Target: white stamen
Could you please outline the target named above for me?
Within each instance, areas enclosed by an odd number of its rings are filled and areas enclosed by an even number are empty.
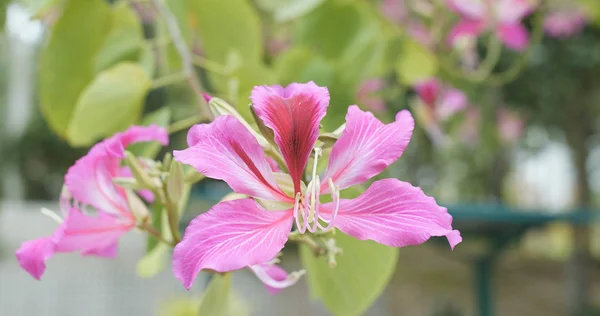
[[[332,229],[334,221],[337,216],[339,210],[340,202],[340,192],[339,187],[335,186],[332,180],[328,178],[328,183],[330,190],[333,202],[335,206],[334,210],[333,210],[331,218],[329,221],[325,219],[322,218],[320,219],[327,223],[327,227],[324,227],[319,224],[319,228],[320,228],[324,231],[328,231]]]
[[[271,276],[269,276],[265,269],[258,265],[254,265],[249,267],[262,282],[266,285],[273,288],[280,289],[286,288],[295,284],[306,272],[304,269],[297,271],[289,273],[286,279],[281,281],[274,280]]]
[[[43,215],[47,216],[55,221],[59,224],[62,224],[64,220],[58,214],[51,210],[46,208],[41,208],[40,211]]]
[[[296,223],[296,225],[300,233],[303,234],[306,230],[306,218],[303,208],[300,212],[302,213],[303,221],[303,225],[300,225],[300,221],[299,214],[301,194],[302,193],[298,192],[295,197],[294,209],[293,213]]]

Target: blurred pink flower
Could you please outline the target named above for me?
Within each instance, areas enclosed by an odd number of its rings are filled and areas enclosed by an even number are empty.
[[[429,47],[433,46],[433,39],[429,30],[418,18],[411,16],[409,8],[410,4],[408,5],[402,0],[385,0],[381,2],[380,9],[383,15],[391,21],[401,26],[406,29],[408,35],[413,39],[423,45]],[[422,4],[425,2],[414,2],[411,7],[419,7],[414,4]]]
[[[479,132],[481,117],[481,112],[477,107],[473,106],[466,110],[466,113],[464,121],[461,126],[460,130],[458,132],[458,136],[463,143],[470,147],[474,147],[478,143],[479,139]]]
[[[566,9],[558,9],[550,12],[546,17],[544,23],[544,29],[546,34],[553,37],[560,38],[570,37],[571,36],[579,33],[584,29],[587,19],[581,10],[574,8],[570,8]]]
[[[456,113],[466,108],[468,101],[466,95],[461,90],[445,86],[438,80],[434,78],[417,83],[414,88],[421,101],[422,101],[427,110],[427,121],[437,122],[444,121]]]
[[[130,207],[130,199],[123,188],[113,183],[113,178],[126,176],[131,173],[120,165],[125,156],[125,148],[130,144],[138,142],[158,141],[163,145],[168,144],[168,135],[165,129],[155,125],[147,127],[134,126],[122,133],[118,133],[93,146],[87,154],[70,167],[65,177],[65,189],[61,197],[60,206],[65,218],[54,233],[50,236],[24,242],[16,253],[17,260],[23,269],[39,280],[45,271],[45,262],[57,252],[79,252],[83,255],[92,255],[104,257],[116,257],[118,240],[136,225],[136,219]],[[95,215],[89,214],[89,205],[96,209]],[[148,198],[154,198],[143,193]]]
[[[497,125],[499,136],[502,141],[506,143],[512,143],[519,139],[523,133],[525,125],[524,120],[516,113],[505,108],[500,108],[497,112]]]
[[[415,104],[416,117],[424,127],[433,143],[440,146],[446,143],[447,139],[445,134],[440,127],[442,123],[458,112],[466,108],[468,101],[466,95],[460,90],[443,85],[439,80],[433,78],[417,83],[414,88],[418,96],[418,100]]]
[[[453,28],[448,35],[448,39],[453,46],[460,46],[460,41],[477,38],[483,32],[491,29],[507,47],[519,51],[523,50],[527,47],[529,40],[529,34],[525,27],[521,22],[524,17],[531,13],[535,6],[532,0],[447,0],[449,8],[461,15],[461,19]]]
[[[404,0],[383,0],[380,5],[379,9],[384,16],[391,21],[398,24],[402,23],[407,18],[408,12]]]
[[[434,40],[429,29],[428,29],[426,25],[417,20],[413,19],[407,23],[406,28],[408,35],[413,39],[424,46],[431,48],[434,44]]]
[[[358,89],[355,97],[359,105],[367,107],[370,110],[377,113],[382,113],[386,111],[386,105],[383,99],[379,94],[383,88],[385,84],[384,80],[380,78],[373,78],[365,80],[361,83]]]

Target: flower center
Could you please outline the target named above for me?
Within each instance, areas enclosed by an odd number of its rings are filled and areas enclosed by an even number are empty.
[[[300,233],[305,233],[307,229],[313,233],[319,230],[324,231],[328,231],[333,228],[334,221],[339,209],[340,200],[339,187],[336,186],[331,179],[327,179],[334,207],[333,211],[329,219],[324,218],[319,212],[320,206],[320,201],[321,183],[320,178],[317,174],[318,159],[322,154],[321,148],[316,147],[314,150],[314,159],[312,175],[312,179],[309,183],[304,193],[296,192],[294,207],[294,216],[296,221],[296,225]],[[321,222],[325,222],[326,226],[322,225]]]

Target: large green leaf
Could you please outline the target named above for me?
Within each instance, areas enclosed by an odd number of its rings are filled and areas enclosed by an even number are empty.
[[[403,46],[402,52],[397,61],[396,70],[400,80],[406,84],[411,85],[419,81],[433,76],[437,73],[438,67],[438,62],[435,56],[427,48],[416,42],[411,40],[406,40]]]
[[[1,33],[4,29],[4,28],[6,21],[7,8],[9,3],[9,0],[0,0],[0,31]]]
[[[294,82],[302,82],[313,81],[319,85],[326,86],[333,84],[335,73],[334,66],[321,57],[316,55],[306,48],[300,47],[296,47],[282,54],[276,59],[274,64],[279,84],[288,84]]]
[[[138,121],[142,108],[144,99],[151,86],[151,80],[146,72],[139,65],[128,62],[123,62],[99,74],[82,93],[78,101],[67,131],[67,139],[72,145],[79,146],[89,145],[98,139],[107,136],[124,129]]]
[[[262,9],[272,14],[276,22],[281,22],[290,21],[308,13],[326,1],[324,0],[257,0],[256,3]]]
[[[252,117],[248,109],[248,98],[251,88],[256,85],[274,83],[273,76],[269,68],[265,66],[262,60],[263,54],[263,44],[260,20],[255,9],[248,0],[189,0],[188,7],[193,18],[191,25],[196,31],[202,43],[206,58],[230,68],[230,63],[235,59],[236,66],[228,75],[209,73],[210,81],[221,95],[227,95],[229,100],[234,103],[243,116],[248,119]]]
[[[337,257],[337,264],[336,268],[329,268],[326,258],[316,258],[310,248],[306,246],[301,247],[300,252],[302,263],[307,270],[307,276],[312,296],[321,300],[330,311],[336,315],[362,315],[383,291],[390,280],[396,265],[398,254],[398,249],[378,244],[372,241],[361,241],[337,231],[336,236],[337,245],[343,249],[343,255]]]
[[[199,315],[214,316],[230,316],[229,307],[229,301],[231,285],[231,273],[227,273],[223,275],[219,274],[214,274],[210,283],[204,294],[199,310]]]
[[[138,262],[136,268],[137,275],[143,278],[150,278],[156,275],[162,271],[166,266],[168,260],[168,256],[170,253],[171,247],[163,243],[159,243],[141,259]]]
[[[104,42],[110,23],[110,9],[104,0],[70,0],[65,4],[63,12],[51,31],[48,42],[41,54],[40,74],[39,83],[41,110],[50,127],[59,135],[65,137],[67,133],[67,129],[78,99],[81,93],[93,78],[95,71],[95,60],[96,54]]]
[[[140,20],[130,7],[126,2],[121,2],[113,7],[111,13],[111,27],[108,35],[105,40],[104,44],[96,56],[95,65],[96,73],[108,68],[121,61],[136,61],[139,57],[143,42],[143,32]]]
[[[245,60],[258,61],[262,58],[263,50],[260,21],[256,11],[248,0],[230,0],[226,1],[218,0],[191,0],[188,4],[196,18],[197,30],[203,44],[203,48],[208,59],[224,64],[227,55],[233,50],[239,53]]]
[[[336,60],[345,53],[347,49],[360,31],[361,23],[361,16],[360,11],[353,3],[343,3],[335,1],[329,1],[298,21],[296,33],[296,38],[299,43],[316,50],[320,54],[327,58]]]

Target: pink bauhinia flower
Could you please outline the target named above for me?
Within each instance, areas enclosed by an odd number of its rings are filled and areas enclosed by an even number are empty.
[[[428,120],[437,121],[443,121],[460,111],[464,110],[467,106],[468,102],[466,95],[461,90],[443,85],[438,79],[432,78],[417,83],[414,88],[416,93],[427,109],[428,115]]]
[[[380,78],[372,78],[364,81],[360,84],[355,96],[357,101],[361,104],[365,106],[372,111],[378,113],[382,113],[386,111],[386,104],[383,98],[380,94],[385,85],[385,81]]]
[[[65,217],[57,229],[51,236],[24,242],[16,252],[16,256],[22,268],[39,280],[45,271],[45,262],[57,252],[79,252],[83,255],[93,255],[103,257],[114,257],[117,252],[117,240],[127,232],[136,226],[136,219],[130,207],[130,199],[125,190],[113,183],[113,178],[126,176],[131,173],[120,165],[125,156],[125,148],[132,143],[140,142],[157,141],[164,145],[168,145],[168,135],[166,130],[157,126],[143,127],[134,126],[122,133],[118,133],[92,147],[88,154],[77,161],[68,171],[65,177],[65,189],[61,195],[61,209]],[[95,207],[95,214],[89,214],[87,206]],[[141,194],[150,199],[154,198],[146,192]]]
[[[533,0],[447,0],[449,7],[456,12],[461,15],[461,19],[452,29],[449,34],[448,39],[453,46],[460,46],[460,42],[464,40],[470,41],[478,37],[482,32],[492,29],[501,41],[508,47],[514,50],[520,51],[525,49],[529,42],[529,34],[525,27],[521,21],[524,17],[531,13],[535,6]]]
[[[509,110],[505,108],[500,108],[497,112],[497,127],[500,139],[506,143],[512,143],[519,139],[523,133],[525,126],[525,121],[516,113]]]
[[[422,123],[431,139],[434,143],[440,145],[445,143],[447,138],[441,128],[442,123],[457,113],[464,110],[468,104],[467,96],[460,90],[443,85],[439,80],[433,78],[419,82],[415,85],[414,89],[418,97],[418,102],[414,103],[418,121]]]
[[[188,135],[189,148],[174,152],[175,159],[192,166],[208,177],[225,181],[235,192],[247,195],[251,198],[221,202],[193,220],[187,228],[183,239],[174,250],[173,269],[175,276],[189,289],[200,270],[224,272],[265,264],[275,257],[284,246],[295,222],[298,233],[325,231],[334,228],[362,240],[369,239],[389,246],[400,247],[423,243],[432,236],[446,236],[452,248],[461,241],[460,233],[451,227],[452,217],[430,197],[426,196],[421,189],[395,179],[387,179],[374,182],[362,195],[354,199],[340,199],[340,190],[363,183],[381,172],[400,157],[410,140],[415,122],[408,111],[399,112],[394,123],[383,124],[370,113],[353,106],[348,109],[345,128],[332,148],[327,169],[321,177],[315,169],[322,150],[316,147],[320,122],[325,115],[329,100],[329,90],[310,82],[306,84],[293,83],[286,87],[276,86],[255,86],[251,96],[254,111],[262,122],[274,132],[274,141],[279,148],[289,174],[273,172],[259,143],[249,130],[233,116],[220,116],[212,123],[193,126]],[[314,162],[309,184],[305,184],[305,167],[314,150]],[[294,282],[294,278],[285,278],[286,285],[274,279],[268,284],[280,289]],[[330,194],[333,202],[319,203],[322,194]]]
[[[557,38],[566,38],[577,34],[583,31],[588,19],[580,8],[572,6],[574,7],[558,8],[549,12],[544,21],[544,32],[550,36]]]

